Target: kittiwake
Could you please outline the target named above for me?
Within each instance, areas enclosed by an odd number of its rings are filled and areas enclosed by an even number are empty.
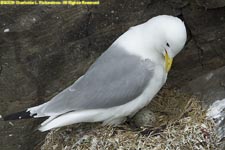
[[[165,83],[167,78],[167,75],[171,68],[173,58],[183,49],[187,37],[185,25],[179,18],[167,15],[160,15],[153,18],[142,24],[132,27],[124,33],[94,62],[83,76],[82,76],[70,86],[55,96],[49,101],[43,104],[29,108],[23,111],[9,115],[4,117],[4,120],[12,120],[30,118],[49,117],[37,128],[41,131],[46,131],[55,128],[82,122],[102,122],[107,125],[116,125],[123,122],[127,117],[131,117],[137,112],[149,103]]]

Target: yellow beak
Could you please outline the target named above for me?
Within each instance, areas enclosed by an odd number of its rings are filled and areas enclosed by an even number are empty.
[[[169,57],[168,53],[166,51],[165,58],[165,67],[167,72],[169,72],[171,68],[173,60],[173,59]]]

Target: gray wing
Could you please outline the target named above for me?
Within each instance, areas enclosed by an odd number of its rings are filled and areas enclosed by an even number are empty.
[[[42,112],[51,113],[63,113],[76,110],[89,109],[103,108],[107,108],[115,106],[122,105],[134,99],[140,95],[143,91],[152,77],[154,69],[154,64],[148,59],[144,60],[137,56],[129,54],[121,48],[115,46],[111,46],[107,51],[100,56],[94,64],[90,67],[86,73],[72,85],[61,92],[43,106]]]

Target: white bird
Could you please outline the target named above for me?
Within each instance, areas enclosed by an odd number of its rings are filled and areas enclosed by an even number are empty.
[[[91,66],[83,76],[82,76],[73,84],[58,94],[49,101],[41,105],[29,108],[24,111],[9,115],[3,118],[6,120],[11,120],[29,118],[50,117],[37,128],[41,131],[46,131],[55,128],[82,122],[103,122],[103,124],[112,125],[116,125],[124,121],[127,117],[131,117],[137,112],[149,103],[165,83],[167,78],[167,75],[171,67],[173,58],[181,51],[185,44],[187,36],[185,26],[183,22],[179,18],[166,15],[159,15],[142,24],[132,27],[118,38]]]

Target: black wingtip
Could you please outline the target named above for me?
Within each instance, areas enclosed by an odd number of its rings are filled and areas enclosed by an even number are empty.
[[[4,121],[13,120],[26,119],[33,118],[36,114],[31,115],[31,113],[29,111],[25,110],[20,112],[19,112],[7,115],[3,117],[3,119]]]

